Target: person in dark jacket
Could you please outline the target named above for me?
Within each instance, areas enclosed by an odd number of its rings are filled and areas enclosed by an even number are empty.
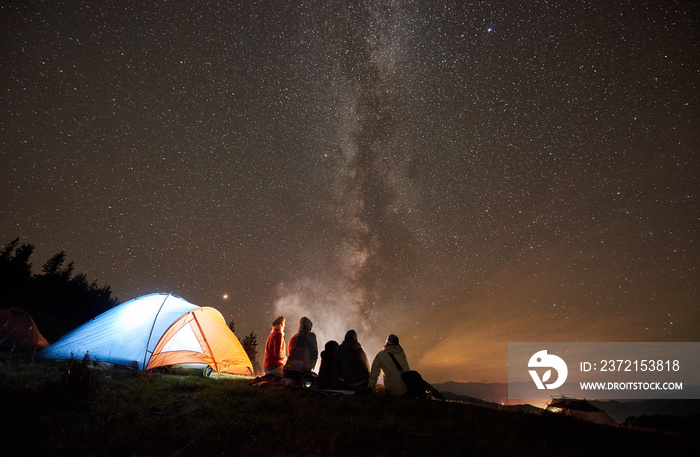
[[[287,361],[284,368],[284,376],[291,379],[298,385],[304,374],[312,372],[315,367],[318,357],[317,339],[315,334],[311,332],[313,324],[307,317],[302,317],[300,320],[298,333],[291,338],[289,344],[289,353]]]
[[[366,355],[357,338],[357,334],[354,330],[350,330],[346,333],[345,338],[336,351],[334,358],[331,387],[335,389],[352,390],[356,391],[367,388],[369,377],[369,366]]]
[[[331,388],[334,355],[339,345],[335,340],[330,340],[325,344],[325,348],[321,353],[321,362],[318,375],[317,383],[319,389],[327,389]]]

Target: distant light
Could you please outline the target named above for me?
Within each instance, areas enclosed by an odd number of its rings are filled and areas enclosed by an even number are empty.
[[[222,298],[225,300],[229,298],[229,295],[227,294],[223,294]]]
[[[489,33],[493,31],[493,28],[489,27],[487,30],[488,33],[489,31]]]

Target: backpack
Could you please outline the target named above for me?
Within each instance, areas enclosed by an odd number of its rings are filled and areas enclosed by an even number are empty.
[[[401,378],[407,386],[408,390],[404,396],[415,398],[425,398],[427,394],[425,386],[426,384],[419,372],[411,370],[407,371],[404,371],[392,353],[388,353],[401,374]]]

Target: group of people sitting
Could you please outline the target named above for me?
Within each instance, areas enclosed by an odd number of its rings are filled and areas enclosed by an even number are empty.
[[[281,378],[288,384],[301,385],[304,377],[312,376],[314,388],[325,390],[375,391],[380,373],[384,373],[384,391],[392,395],[404,395],[409,390],[402,378],[402,372],[409,372],[409,365],[405,354],[399,343],[399,338],[393,334],[388,336],[384,347],[375,357],[370,367],[366,355],[359,342],[355,330],[348,330],[341,344],[333,340],[327,342],[321,354],[321,361],[317,376],[313,371],[319,356],[316,336],[312,331],[313,323],[306,317],[301,317],[298,332],[289,340],[288,352],[285,345],[284,332],[286,321],[285,316],[280,316],[272,322],[272,329],[266,343],[263,368],[267,379],[274,378]]]

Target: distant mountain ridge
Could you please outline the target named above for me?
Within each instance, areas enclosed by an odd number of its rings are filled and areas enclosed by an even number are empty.
[[[700,399],[676,400],[666,400],[588,400],[593,404],[612,413],[617,419],[624,421],[629,417],[651,416],[656,415],[679,416],[687,416],[700,414]],[[476,404],[482,401],[486,403],[508,404],[508,383],[481,383],[469,382],[465,383],[450,381],[450,382],[431,384],[444,395],[446,399],[463,401]],[[543,407],[546,400],[542,404],[534,406]]]
[[[613,414],[616,418],[624,422],[628,417],[655,416],[688,416],[700,414],[700,400],[694,400],[646,400],[624,401],[611,400],[605,401],[590,400],[590,403]]]
[[[450,392],[459,396],[473,397],[487,402],[500,404],[508,402],[508,385],[505,383],[480,383],[470,382],[466,383],[450,381],[442,383],[432,384],[439,392]]]

